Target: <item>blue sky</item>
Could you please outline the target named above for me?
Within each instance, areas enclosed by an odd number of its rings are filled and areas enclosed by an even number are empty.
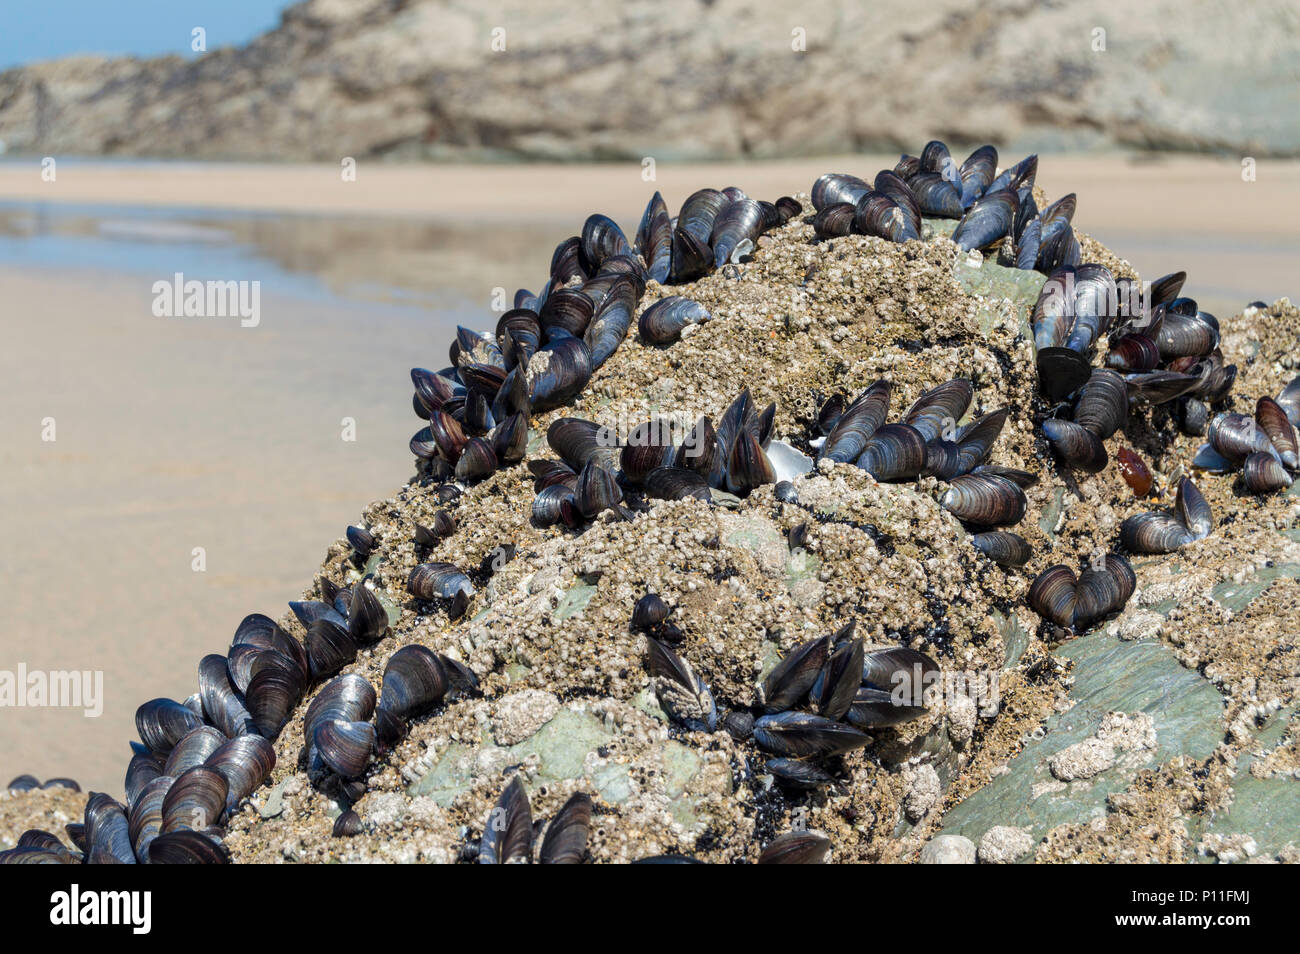
[[[281,10],[291,4],[286,0],[0,0],[0,70],[31,61],[50,59],[77,53],[131,54],[148,57],[172,52],[190,56],[190,36],[194,26],[206,29],[208,49],[241,44],[277,25]]]

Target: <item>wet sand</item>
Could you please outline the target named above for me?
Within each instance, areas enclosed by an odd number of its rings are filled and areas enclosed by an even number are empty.
[[[0,668],[104,670],[105,714],[92,720],[73,710],[19,709],[0,711],[0,774],[67,775],[118,794],[134,708],[152,695],[183,696],[193,689],[195,661],[206,652],[223,652],[238,620],[253,610],[277,616],[330,544],[368,501],[392,492],[411,470],[405,442],[415,428],[405,379],[409,366],[443,364],[448,336],[497,286],[538,285],[555,241],[577,230],[585,213],[601,208],[631,228],[651,188],[659,188],[673,206],[699,185],[732,183],[766,198],[807,189],[818,173],[833,169],[871,173],[894,157],[853,157],[737,166],[660,166],[655,183],[643,182],[639,166],[405,167],[362,164],[356,183],[342,183],[336,167],[60,164],[56,183],[42,183],[34,164],[0,163],[0,202],[19,208],[84,205],[193,209],[196,221],[226,209],[259,213],[227,224],[254,258],[325,283],[324,296],[265,293],[261,326],[242,330],[236,322],[172,321],[151,316],[149,269],[81,268],[77,262],[0,260],[0,289],[18,332],[0,357],[6,412],[0,420],[6,479],[0,489],[10,543],[0,560],[10,599]],[[1039,181],[1053,196],[1072,189],[1081,197],[1077,223],[1151,275],[1186,266],[1189,293],[1226,316],[1250,299],[1295,295],[1293,264],[1300,247],[1292,214],[1300,205],[1300,164],[1260,164],[1256,183],[1243,183],[1237,161],[1044,157]],[[405,312],[374,304],[404,290],[421,297]],[[356,225],[323,227],[314,215],[356,215]],[[41,442],[41,420],[57,419],[57,442]],[[357,441],[342,441],[340,420],[357,418]],[[192,571],[192,549],[206,548],[207,572]],[[356,292],[366,282],[388,291],[376,297]],[[203,277],[255,278],[254,263],[246,273]]]
[[[546,225],[551,235],[571,234],[590,210],[604,210],[629,228],[634,227],[650,191],[659,188],[672,208],[701,184],[735,183],[755,195],[771,197],[808,189],[818,174],[833,169],[868,175],[897,161],[893,155],[855,156],[729,164],[659,164],[648,182],[639,164],[581,165],[402,165],[361,162],[355,181],[344,182],[337,166],[296,164],[98,163],[67,160],[59,165],[56,182],[42,182],[35,160],[0,162],[0,202],[96,203],[159,208],[385,217],[497,230],[480,247],[494,250],[517,229]],[[1300,253],[1300,234],[1289,211],[1300,209],[1300,162],[1259,160],[1253,181],[1243,181],[1240,158],[1108,154],[1042,156],[1038,181],[1052,197],[1073,191],[1080,197],[1076,225],[1129,258],[1140,271],[1155,274],[1185,268],[1193,275],[1189,290],[1210,310],[1228,314],[1252,300],[1270,300],[1296,291],[1288,285],[1290,268]],[[450,242],[457,271],[477,263],[502,283],[490,257]],[[392,254],[385,262],[365,261],[370,272],[387,272],[403,258]],[[544,268],[550,244],[535,257],[533,268]],[[357,242],[352,258],[364,258],[367,242]]]

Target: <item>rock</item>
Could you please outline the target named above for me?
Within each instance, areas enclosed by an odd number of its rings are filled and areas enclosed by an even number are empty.
[[[1014,0],[989,0],[974,10],[962,0],[939,0],[921,7],[901,0],[848,8],[834,0],[810,0],[791,18],[777,0],[702,4],[695,0],[573,5],[551,0],[487,10],[443,0],[310,0],[285,9],[280,26],[243,47],[214,49],[191,60],[175,55],[146,60],[82,55],[0,73],[0,136],[12,152],[328,161],[337,164],[343,156],[659,159],[761,157],[918,149],[936,129],[959,141],[1019,142],[1027,148],[1158,147],[1257,156],[1300,152],[1300,126],[1288,120],[1300,106],[1288,66],[1300,56],[1300,26],[1284,0],[1272,0],[1247,18],[1212,0],[1161,0],[1136,8],[1125,0],[1029,7]],[[1108,50],[1095,30],[1109,23],[1124,25]],[[1207,94],[1204,76],[1225,78],[1226,88]],[[1006,22],[995,45],[984,40],[991,25]],[[1179,23],[1176,42],[1167,37],[1170,22]]]
[[[512,745],[529,737],[555,716],[559,707],[559,700],[553,694],[538,690],[524,690],[506,695],[497,703],[492,721],[492,734],[499,745]]]
[[[1029,828],[1021,828],[1009,826],[995,826],[988,831],[980,841],[978,848],[978,861],[987,864],[1003,864],[1014,863],[1027,854],[1034,847],[1034,841]]]
[[[903,804],[904,811],[909,821],[918,822],[938,803],[942,790],[938,774],[932,765],[925,763],[907,773],[907,792]]]
[[[1157,739],[1154,721],[1150,714],[1143,712],[1129,714],[1120,712],[1111,712],[1106,714],[1097,730],[1097,737],[1111,744],[1122,753],[1140,750],[1152,750],[1156,748]]]
[[[975,864],[977,855],[976,845],[969,839],[960,835],[938,835],[921,848],[918,861],[923,864]]]
[[[1062,781],[1068,782],[1081,779],[1088,779],[1113,766],[1117,758],[1117,754],[1113,745],[1102,739],[1094,737],[1072,745],[1053,756],[1048,763],[1053,776]]]
[[[965,746],[972,736],[974,731],[977,715],[977,707],[973,699],[965,695],[957,695],[948,704],[948,733],[954,747],[959,749]]]

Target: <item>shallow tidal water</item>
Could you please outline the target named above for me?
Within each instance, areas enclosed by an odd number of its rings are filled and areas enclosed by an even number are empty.
[[[251,611],[277,616],[302,590],[327,547],[370,500],[389,495],[412,473],[406,442],[416,428],[406,373],[411,366],[442,367],[455,326],[492,327],[501,295],[542,284],[554,243],[578,230],[587,211],[607,211],[630,232],[653,185],[629,177],[595,204],[581,194],[525,215],[528,191],[554,186],[525,168],[513,177],[524,213],[480,223],[417,215],[333,214],[0,198],[0,303],[8,336],[0,355],[0,450],[4,461],[0,493],[9,542],[0,552],[8,605],[0,635],[0,669],[102,671],[102,714],[89,719],[77,708],[0,708],[0,775],[75,776],[84,786],[119,794],[136,705],[156,695],[183,698],[194,690],[196,664],[206,652],[224,653],[238,620]],[[1186,291],[1224,317],[1253,300],[1295,293],[1292,269],[1300,241],[1249,225],[1229,235],[1166,228],[1156,213],[1091,207],[1082,186],[1077,223],[1152,276],[1185,266],[1191,275]],[[242,328],[239,319],[156,317],[153,286],[179,272],[187,279],[260,282],[257,326]],[[768,199],[780,193],[748,185],[743,168],[700,178],[693,185],[736,183]],[[686,192],[664,185],[665,197],[674,209]],[[795,179],[783,191],[807,190],[812,180]],[[1145,198],[1156,211],[1164,200],[1156,191]]]

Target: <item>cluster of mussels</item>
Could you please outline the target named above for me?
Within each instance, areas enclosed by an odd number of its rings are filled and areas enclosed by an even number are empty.
[[[302,642],[264,615],[251,613],[238,626],[227,655],[207,655],[198,666],[199,691],[183,702],[163,698],[146,701],[135,713],[139,735],[125,776],[125,805],[102,793],[91,793],[82,823],[67,825],[67,834],[83,855],[73,856],[51,833],[33,832],[18,848],[0,854],[0,861],[119,863],[225,863],[222,823],[268,778],[276,763],[273,743],[311,686],[331,677],[356,657],[359,647],[375,643],[388,631],[388,613],[364,581],[343,589],[322,578],[320,587],[329,600],[292,602],[290,608],[307,630]],[[357,675],[342,675],[323,685],[304,714],[304,764],[315,784],[347,801],[361,797],[365,786],[356,781],[366,770],[372,754],[402,739],[408,719],[421,715],[453,691],[470,692],[478,686],[474,673],[458,662],[415,645],[396,651],[386,665],[378,707],[370,682]],[[374,543],[364,529],[348,528],[354,546]],[[336,833],[349,833],[349,818],[341,817]]]
[[[986,463],[1010,412],[1002,407],[958,426],[969,410],[974,394],[972,381],[954,378],[927,391],[916,399],[898,423],[886,423],[893,386],[887,381],[876,381],[846,406],[844,396],[834,395],[821,407],[816,426],[825,436],[813,439],[820,460],[857,464],[880,481],[911,480],[919,476],[933,476],[948,483],[939,504],[974,530],[973,544],[1000,565],[1021,567],[1032,555],[1027,541],[1013,532],[990,529],[1018,524],[1028,508],[1024,489],[1034,485],[1038,478],[1028,472]]]
[[[817,237],[830,238],[853,233],[876,236],[897,242],[921,238],[922,216],[959,219],[951,239],[964,250],[997,248],[999,261],[1009,266],[1049,273],[1057,268],[1080,264],[1081,250],[1071,225],[1077,202],[1073,193],[1063,197],[1039,212],[1033,194],[1038,158],[1034,155],[997,174],[998,151],[988,144],[977,148],[959,167],[942,141],[928,142],[919,157],[904,154],[893,170],[881,170],[871,183],[847,173],[829,173],[816,180],[810,193],[816,212],[813,223]]]
[[[1267,494],[1290,487],[1300,466],[1300,448],[1297,443],[1296,425],[1300,420],[1300,376],[1289,384],[1276,399],[1266,396],[1258,398],[1254,418],[1235,412],[1223,412],[1210,421],[1206,431],[1207,442],[1198,449],[1192,466],[1214,473],[1228,473],[1240,470],[1243,489],[1252,494]]]
[[[1108,393],[1103,402],[1118,411],[1085,428],[1097,442],[1066,421],[1054,424],[1046,435],[1067,465],[1094,472],[1106,465],[1105,450],[1096,446],[1110,434],[1098,434],[1098,426],[1122,426],[1130,403],[1162,404],[1177,400],[1176,415],[1185,434],[1202,434],[1210,405],[1224,401],[1236,378],[1236,366],[1225,364],[1219,345],[1219,327],[1216,317],[1199,309],[1195,300],[1178,296],[1187,275],[1180,271],[1153,282],[1145,296],[1135,280],[1118,279],[1103,265],[1087,264],[1054,271],[1044,285],[1031,316],[1040,391],[1046,400],[1057,405],[1083,395],[1089,387]],[[1103,335],[1108,343],[1104,370],[1092,367],[1092,352]],[[1074,418],[1080,424],[1076,400]]]
[[[750,253],[763,232],[783,224],[802,210],[798,201],[786,196],[773,203],[750,198],[737,188],[699,190],[688,198],[672,220],[658,191],[647,206],[632,245],[612,218],[596,213],[587,218],[580,235],[563,240],[554,251],[548,280],[538,294],[522,289],[515,293],[514,308],[501,315],[493,334],[459,328],[450,350],[450,366],[439,371],[412,368],[414,411],[429,423],[411,438],[410,445],[424,472],[437,479],[478,480],[524,457],[531,413],[560,407],[575,398],[624,340],[649,280],[677,283],[695,280]],[[709,318],[708,313],[695,302],[672,296],[646,310],[638,325],[645,341],[660,345],[675,340],[684,328]]]
[[[580,418],[559,418],[548,427],[547,442],[561,460],[540,459],[529,462],[537,493],[531,514],[541,527],[560,523],[573,528],[609,509],[622,518],[632,513],[624,504],[625,492],[643,498],[674,500],[694,498],[713,503],[715,494],[747,495],[752,489],[805,472],[812,462],[789,445],[771,438],[777,407],[775,402],[759,412],[746,388],[721,415],[716,428],[707,414],[679,441],[673,421],[659,418],[637,425],[622,439],[608,428]]]
[[[785,655],[758,687],[758,705],[752,710],[733,708],[720,717],[716,700],[708,684],[668,644],[676,632],[666,621],[670,607],[656,594],[647,594],[635,607],[632,626],[645,632],[647,647],[646,667],[661,706],[670,719],[687,730],[710,733],[722,728],[738,741],[753,740],[773,757],[766,762],[767,771],[788,788],[810,790],[833,784],[836,780],[826,761],[870,743],[865,730],[885,727],[919,717],[925,713],[925,691],[940,667],[925,654],[901,646],[867,646],[862,638],[854,636],[855,620],[835,633],[804,642]],[[805,704],[811,712],[795,708]]]

